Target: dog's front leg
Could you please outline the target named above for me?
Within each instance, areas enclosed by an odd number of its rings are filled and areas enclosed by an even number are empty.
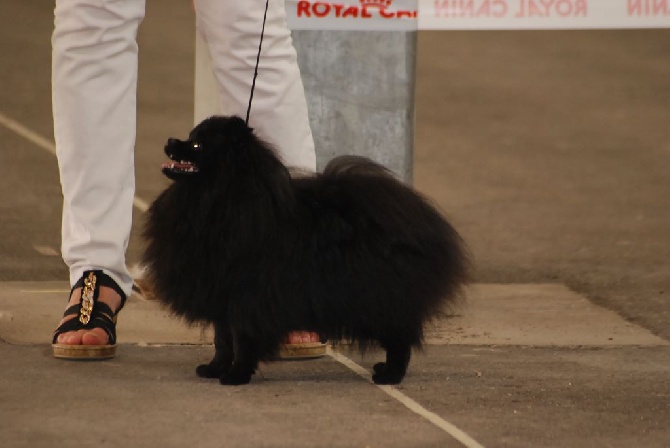
[[[209,364],[204,364],[197,367],[196,373],[199,377],[208,378],[220,378],[231,369],[233,362],[233,335],[228,326],[219,322],[214,323],[215,336],[214,334],[215,353],[214,357]]]
[[[259,362],[258,343],[253,337],[237,332],[233,334],[234,354],[234,360],[231,368],[228,372],[224,372],[220,377],[221,384],[228,385],[237,385],[248,384],[256,370]]]

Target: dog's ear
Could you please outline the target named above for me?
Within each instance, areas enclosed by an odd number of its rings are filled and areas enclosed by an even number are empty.
[[[253,135],[253,129],[247,125],[247,123],[241,118],[237,116],[234,116],[230,118],[227,135],[231,142],[235,146],[243,146],[248,144],[249,140]]]
[[[230,118],[230,127],[232,132],[238,135],[248,135],[253,133],[253,129],[239,116],[234,116]]]

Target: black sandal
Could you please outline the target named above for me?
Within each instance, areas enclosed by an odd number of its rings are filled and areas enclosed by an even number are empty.
[[[71,316],[79,316],[70,319],[61,324],[54,332],[52,343],[54,357],[58,358],[78,360],[85,359],[91,360],[112,358],[116,352],[116,323],[118,314],[125,304],[126,296],[113,279],[100,270],[85,271],[83,276],[73,287],[70,294],[77,288],[82,287],[82,293],[79,303],[68,308],[64,313],[64,317]],[[57,343],[58,336],[64,333],[85,329],[92,329],[101,327],[107,334],[110,340],[104,345],[70,345]],[[98,301],[100,286],[111,287],[121,296],[121,303],[117,311],[113,312],[107,304]]]

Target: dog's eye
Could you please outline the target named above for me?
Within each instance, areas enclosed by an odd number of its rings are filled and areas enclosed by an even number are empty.
[[[193,150],[198,151],[202,149],[202,147],[200,143],[194,142],[192,145]]]

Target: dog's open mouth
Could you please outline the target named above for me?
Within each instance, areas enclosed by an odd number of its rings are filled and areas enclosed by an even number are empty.
[[[162,172],[169,178],[175,180],[189,176],[199,172],[198,162],[201,145],[197,142],[187,141],[183,141],[173,138],[169,138],[165,146],[164,151],[170,161],[162,165]]]
[[[199,171],[197,166],[193,163],[188,161],[182,160],[178,162],[174,161],[162,164],[162,169],[163,173],[168,174],[168,173],[175,174],[189,174],[196,173]]]

